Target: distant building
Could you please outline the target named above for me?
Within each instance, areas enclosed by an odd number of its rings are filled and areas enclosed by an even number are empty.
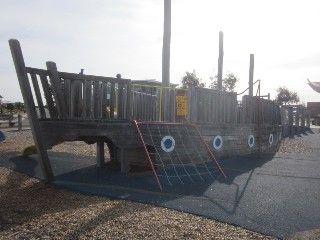
[[[311,112],[311,118],[318,117],[320,117],[320,102],[307,102],[307,107]]]
[[[314,125],[320,125],[320,102],[307,102],[307,107],[311,112],[310,116],[311,118],[311,123]]]

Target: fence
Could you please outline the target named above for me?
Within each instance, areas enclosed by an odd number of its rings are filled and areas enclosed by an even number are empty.
[[[130,110],[126,107],[130,105],[131,95],[131,89],[130,80],[126,79],[94,76],[53,71],[50,76],[50,70],[46,70],[26,67],[27,72],[31,80],[32,91],[36,97],[36,105],[38,106],[41,118],[63,118],[67,117],[78,118],[92,118],[127,119],[131,115]],[[48,109],[49,114],[46,113],[45,109]]]
[[[193,87],[186,89],[168,88],[164,88],[160,86],[152,86],[132,84],[133,93],[132,108],[132,113],[133,119],[145,121],[161,121],[180,122],[203,123],[208,123],[212,124],[217,123],[240,124],[268,124],[281,125],[281,118],[280,109],[278,105],[272,101],[257,97],[243,96],[242,102],[238,103],[236,93],[209,89],[197,87]]]
[[[232,92],[228,92],[209,89],[197,87],[192,87],[190,91],[190,97],[188,103],[190,107],[190,112],[189,116],[191,122],[204,123],[237,123],[237,114],[236,116],[237,108],[237,98],[236,93]]]
[[[263,124],[280,125],[281,123],[281,116],[280,109],[279,105],[272,101],[264,99],[257,97],[251,97],[246,95],[242,97],[242,102],[238,106],[237,118],[237,123],[248,124],[259,124],[259,123]]]
[[[281,109],[281,119],[283,127],[283,135],[284,137],[291,136],[304,132],[305,132],[306,129],[310,128],[310,119],[311,111],[308,109],[300,105],[291,105],[287,106],[282,106]]]

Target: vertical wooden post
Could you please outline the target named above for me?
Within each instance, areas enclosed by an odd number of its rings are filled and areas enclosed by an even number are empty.
[[[133,112],[132,112],[133,96],[133,91],[131,83],[130,82],[127,86],[127,90],[126,105],[126,119],[131,121],[133,117],[132,116]]]
[[[170,102],[169,111],[169,119],[171,122],[175,122],[176,110],[176,104],[175,93],[174,89],[170,89],[169,92],[169,101],[170,99],[169,104]]]
[[[295,108],[296,110],[295,122],[296,132],[294,133],[299,134],[300,132],[300,108],[298,107]]]
[[[190,105],[190,118],[189,118],[191,123],[193,123],[197,122],[198,118],[197,113],[198,108],[197,110],[198,103],[196,93],[196,88],[193,86],[191,86],[190,89],[189,93],[190,93],[189,103]]]
[[[122,147],[120,149],[119,147],[119,151],[121,166],[121,172],[126,173],[130,171],[130,165],[128,157],[128,150]]]
[[[39,159],[39,164],[42,170],[43,175],[45,180],[49,182],[53,181],[53,174],[47,152],[47,147],[43,139],[41,132],[40,124],[38,119],[35,105],[33,100],[31,88],[28,77],[25,64],[22,53],[21,49],[20,44],[17,40],[11,39],[9,42],[10,47],[20,87],[23,98],[28,115],[30,123],[31,130],[33,134],[35,144],[37,148]]]
[[[163,39],[162,60],[162,86],[165,87],[169,87],[170,85],[170,53],[171,31],[171,0],[164,0],[164,24]],[[169,118],[168,106],[169,102],[169,95],[167,89],[163,89],[162,95],[163,97],[163,101],[162,108],[164,120],[167,121]]]
[[[66,104],[64,97],[64,92],[63,94],[60,78],[57,69],[56,63],[48,61],[50,62],[46,62],[47,68],[50,73],[51,85],[51,86],[53,89],[53,93],[56,101],[56,105],[58,112],[59,118],[64,118],[68,116],[68,107]]]
[[[102,167],[104,164],[104,141],[102,140],[98,140],[96,144],[97,164],[98,167]]]
[[[251,96],[252,98],[253,94],[253,83],[254,67],[254,54],[250,54],[250,60],[249,75],[249,96]]]
[[[164,0],[164,25],[163,40],[162,61],[162,85],[165,87],[169,87],[170,83],[170,51],[171,31],[171,0]]]
[[[288,124],[290,131],[290,136],[293,136],[294,135],[293,128],[293,109],[292,107],[288,107]]]
[[[20,114],[18,114],[18,131],[21,131],[22,129],[22,115]]]
[[[223,33],[221,30],[219,33],[219,50],[218,67],[218,90],[222,90],[222,83],[223,61],[223,54],[224,56],[223,47]]]
[[[306,109],[304,108],[305,109],[300,109],[302,110],[301,113],[301,127],[303,134],[305,131],[305,121],[306,113]]]
[[[310,110],[307,109],[306,112],[306,128],[309,129],[310,129]]]

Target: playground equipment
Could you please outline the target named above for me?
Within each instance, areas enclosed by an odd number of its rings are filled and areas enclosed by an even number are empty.
[[[140,122],[134,121],[138,133],[145,152],[151,167],[159,188],[162,189],[159,178],[163,178],[171,185],[174,180],[178,181],[183,184],[186,180],[192,183],[196,178],[203,180],[208,177],[215,177],[216,172],[220,172],[225,177],[226,177],[219,164],[197,128],[194,124],[169,123],[159,122]]]
[[[170,182],[177,178],[179,182],[184,182],[186,178],[190,180],[195,172],[199,179],[206,175],[211,176],[218,174],[224,175],[218,163],[213,156],[220,158],[275,150],[281,138],[281,122],[279,106],[273,102],[257,96],[246,95],[242,97],[242,103],[238,103],[236,93],[195,87],[183,89],[153,85],[138,85],[129,79],[123,79],[119,73],[115,78],[63,72],[58,71],[55,62],[46,62],[47,69],[26,67],[19,42],[13,39],[9,42],[21,90],[28,115],[40,163],[46,181],[53,181],[53,176],[51,166],[47,152],[51,147],[65,141],[83,141],[89,144],[97,143],[97,167],[104,167],[104,147],[106,142],[112,154],[113,160],[121,163],[121,171],[128,172],[132,163],[149,164],[153,171],[155,179],[161,189],[160,179]],[[181,154],[196,145],[197,152],[194,148],[190,156]],[[149,131],[151,126],[161,132]],[[197,143],[192,143],[190,139],[194,139]],[[36,106],[40,110],[37,115]]]
[[[37,154],[37,149],[35,145],[30,145],[32,146],[29,146],[23,149],[21,153],[22,156],[28,156],[33,154]]]

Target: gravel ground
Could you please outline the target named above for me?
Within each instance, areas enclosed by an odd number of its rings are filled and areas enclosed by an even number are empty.
[[[0,167],[0,239],[275,239],[273,238],[238,227],[206,218],[155,206],[122,200],[112,200],[103,197],[85,196],[78,193],[57,189],[44,182],[13,171],[5,168]],[[10,158],[19,155],[22,149],[33,144],[32,136],[30,130],[21,131],[5,131],[7,139],[0,144],[0,161],[5,161]],[[67,143],[54,147],[52,151],[63,152],[75,152],[79,154],[88,156],[95,155],[95,146],[81,143]],[[292,146],[306,152],[311,151],[304,145],[302,140],[289,139],[284,141],[279,151],[296,153]]]
[[[300,154],[311,153],[312,151],[312,149],[307,147],[302,139],[293,139],[287,138],[282,140],[280,147],[278,151],[278,152],[283,153]]]

